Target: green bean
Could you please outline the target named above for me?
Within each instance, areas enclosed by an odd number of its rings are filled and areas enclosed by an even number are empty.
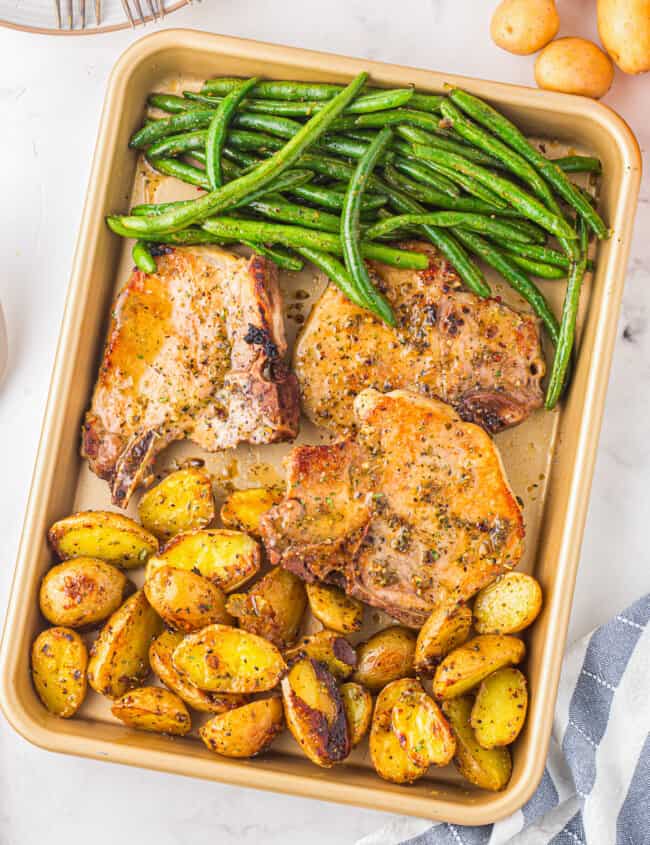
[[[468,93],[454,88],[450,93],[451,100],[460,108],[525,158],[528,162],[538,169],[555,190],[567,203],[573,207],[600,239],[609,237],[608,229],[598,214],[569,180],[561,169],[535,149],[515,125],[488,104]],[[563,233],[570,240],[575,239]]]
[[[470,250],[499,272],[510,285],[530,304],[534,311],[544,324],[553,342],[557,344],[559,333],[559,326],[542,293],[532,281],[505,255],[496,247],[491,244],[476,233],[461,229],[456,229],[455,234]]]
[[[147,100],[149,106],[174,114],[181,113],[202,107],[202,105],[208,105],[200,102],[192,102],[182,97],[161,92],[150,94]]]
[[[520,256],[529,258],[532,260],[566,270],[570,268],[570,260],[566,255],[548,247],[535,244],[514,244],[502,245],[506,250]]]
[[[239,105],[248,93],[258,81],[257,76],[243,82],[226,96],[216,110],[208,128],[205,144],[206,154],[206,171],[211,189],[215,190],[223,184],[221,161],[223,147],[224,147],[229,126]]]
[[[456,198],[460,196],[460,192],[456,185],[446,177],[433,171],[425,165],[415,160],[402,157],[403,156],[396,156],[393,162],[393,166],[398,170],[412,177],[423,184],[451,197]]]
[[[447,133],[439,127],[439,117],[435,116],[430,113],[413,109],[395,109],[389,111],[363,115],[356,118],[354,125],[359,128],[382,128],[386,126],[394,126],[409,123],[439,135],[447,135]],[[339,128],[335,125],[335,129]]]
[[[166,244],[174,246],[185,246],[205,244],[227,244],[239,242],[239,238],[233,237],[219,237],[205,230],[193,227],[189,227],[181,231],[170,233],[158,234],[154,233],[147,235],[146,242]],[[127,238],[132,237],[130,231],[122,225],[118,218],[114,218],[112,227],[112,231],[121,236]]]
[[[196,109],[147,124],[131,136],[129,143],[130,148],[140,149],[144,148],[167,136],[194,130],[207,128],[214,114],[214,110]]]
[[[586,172],[598,175],[602,174],[602,163],[598,158],[594,157],[580,155],[566,156],[550,160],[565,173],[575,173]]]
[[[141,240],[135,242],[132,251],[132,258],[137,268],[146,274],[152,274],[157,272],[157,264],[151,253],[147,244]]]
[[[303,246],[297,250],[304,258],[311,262],[323,272],[341,290],[343,294],[355,304],[365,310],[367,306],[365,300],[359,293],[345,267],[339,260],[329,253],[309,247]]]
[[[533,260],[529,258],[512,253],[508,247],[508,244],[497,240],[498,246],[506,252],[510,260],[526,272],[536,277],[554,280],[566,278],[566,271],[558,267]]]
[[[443,150],[461,155],[470,160],[488,167],[501,167],[500,160],[484,152],[479,148],[453,138],[433,134],[418,127],[406,124],[397,127],[397,133],[411,144],[419,144]]]
[[[308,184],[290,190],[293,194],[301,199],[334,211],[341,211],[346,193],[333,190],[326,187]],[[386,204],[388,198],[384,195],[372,194],[367,194],[362,198],[361,207],[362,213],[371,212]]]
[[[545,231],[527,219],[519,218],[514,219],[508,219],[508,223],[512,228],[517,229],[523,234],[527,235],[528,243],[540,245],[544,245],[547,239],[547,235]],[[492,219],[499,220],[500,211],[495,216],[494,214]]]
[[[154,143],[147,149],[147,157],[152,159],[164,157],[171,157],[191,151],[204,149],[207,134],[207,130],[197,130],[165,137]]]
[[[277,100],[253,98],[246,100],[242,107],[251,112],[284,116],[289,117],[311,117],[321,109],[326,101],[320,100],[305,101]],[[361,114],[400,107],[408,103],[412,98],[414,94],[412,87],[401,89],[381,89],[358,98],[345,109],[345,114]],[[185,102],[192,101],[205,105],[218,106],[222,99],[184,91]],[[171,100],[170,105],[175,109],[182,110],[179,103]],[[175,98],[182,102],[184,98]]]
[[[429,225],[446,228],[457,227],[467,228],[497,238],[525,243],[530,243],[529,236],[514,226],[483,215],[468,213],[448,211],[440,211],[421,214],[402,214],[379,222],[366,231],[365,237],[369,239],[375,239],[403,226],[422,225]]]
[[[321,231],[338,233],[340,228],[340,217],[326,212],[289,203],[280,198],[274,196],[270,196],[265,199],[251,201],[248,206],[268,218],[294,224]]]
[[[165,175],[175,177],[182,181],[204,189],[209,190],[209,182],[206,173],[198,168],[174,158],[156,158],[154,159],[148,159],[152,167],[157,171]],[[147,218],[140,218],[141,221]]]
[[[490,188],[476,180],[473,176],[466,174],[459,170],[441,163],[427,160],[426,165],[436,172],[455,182],[459,185],[470,195],[491,205],[496,209],[507,209],[508,203],[499,196]]]
[[[294,255],[288,251],[284,251],[279,248],[272,249],[262,244],[249,241],[241,241],[242,244],[248,247],[258,254],[268,258],[281,268],[286,270],[299,271],[304,267],[304,263]]]
[[[335,84],[287,81],[263,80],[252,90],[252,97],[277,100],[330,100],[343,91],[345,87]],[[241,82],[241,78],[224,77],[206,80],[201,90],[201,94],[224,96]]]

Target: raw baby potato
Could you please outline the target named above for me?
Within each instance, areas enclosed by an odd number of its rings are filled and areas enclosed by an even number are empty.
[[[117,699],[133,688],[139,686],[149,672],[148,652],[153,638],[160,632],[162,625],[161,619],[149,604],[143,590],[138,590],[110,617],[102,629],[91,650],[91,656],[88,666],[88,684],[97,692],[110,698]]]
[[[267,691],[276,686],[287,666],[277,648],[270,642],[254,634],[225,625],[214,624],[186,637],[176,648],[172,656],[173,665],[188,680],[202,690],[243,694]]]
[[[345,759],[350,751],[350,735],[342,698],[334,678],[323,663],[308,658],[296,661],[282,681],[281,685],[285,715],[290,731],[308,758],[318,766],[328,768]]]
[[[438,662],[452,650],[466,641],[469,637],[472,623],[472,614],[470,609],[467,605],[462,604],[450,609],[444,605],[433,611],[419,632],[417,638],[415,653],[415,668],[419,674],[432,674]]]
[[[166,689],[150,686],[145,686],[128,692],[115,701],[111,708],[112,714],[129,726],[144,731],[174,735],[186,735],[191,729],[191,721],[190,716],[184,703],[178,696]]]
[[[53,524],[48,533],[49,542],[60,559],[83,557],[97,558],[127,569],[143,565],[149,557],[158,551],[158,539],[133,520],[119,513],[100,511],[85,511],[76,513]]]
[[[273,569],[245,593],[235,593],[230,595],[226,605],[229,613],[236,617],[241,628],[264,637],[280,648],[285,648],[294,642],[298,634],[307,602],[304,584],[296,575],[278,566]]]
[[[114,566],[99,559],[81,557],[68,560],[51,568],[42,581],[39,594],[40,609],[47,620],[53,624],[77,628],[93,626],[107,619],[121,604],[129,587],[134,588],[123,573]]]
[[[321,583],[306,584],[307,595],[311,611],[324,627],[342,634],[349,633],[360,630],[363,620],[363,603],[345,594],[342,590],[335,586]]]
[[[138,506],[139,517],[144,527],[161,540],[167,540],[176,534],[206,527],[214,520],[216,512],[210,477],[206,470],[192,467],[172,472],[143,495]]]
[[[560,22],[554,0],[502,0],[494,12],[491,23],[491,38],[497,46],[509,52],[520,55],[531,54],[542,48],[554,38],[558,31]]]
[[[258,536],[260,532],[260,519],[269,509],[280,502],[283,497],[282,493],[276,490],[263,488],[250,488],[250,489],[235,491],[227,498],[220,511],[221,520],[225,526],[243,531]]]
[[[516,668],[505,668],[494,672],[481,682],[471,713],[471,724],[479,744],[486,749],[508,745],[515,741],[521,730],[525,721],[528,703],[527,685],[525,676]]]
[[[223,713],[234,708],[243,706],[248,700],[246,696],[238,694],[218,693],[201,690],[189,681],[177,671],[172,662],[172,653],[183,639],[182,633],[165,629],[152,643],[149,650],[149,659],[152,670],[165,685],[169,689],[176,694],[187,704],[197,711],[216,714]]]
[[[613,82],[614,69],[611,59],[594,43],[585,39],[574,37],[556,39],[540,53],[535,64],[535,79],[539,87],[550,90],[596,98],[604,97]]]
[[[171,567],[163,567],[156,570],[150,579],[145,582],[144,590],[150,604],[171,628],[188,633],[201,629],[208,625],[215,623],[229,624],[233,620],[226,608],[226,597],[223,591],[207,579],[191,571],[175,569]]]
[[[402,746],[398,737],[393,729],[392,720],[393,709],[403,694],[422,694],[421,684],[416,680],[407,678],[395,681],[384,687],[377,699],[372,720],[369,743],[369,749],[372,763],[379,776],[388,781],[395,783],[411,783],[426,774],[427,767],[414,762]]]
[[[408,689],[402,692],[392,710],[392,728],[408,757],[415,765],[427,768],[432,765],[439,766],[446,766],[454,755],[456,746],[455,739],[447,721],[432,698],[421,689],[417,692],[413,689]]]
[[[368,691],[359,684],[352,682],[341,684],[339,689],[348,725],[351,747],[355,747],[364,737],[368,731],[371,721],[373,709],[372,697]]]
[[[598,0],[597,9],[599,34],[604,47],[621,70],[629,74],[636,74],[650,71],[650,0]]]
[[[210,750],[227,757],[238,758],[247,758],[255,756],[265,751],[284,727],[283,705],[280,699],[275,697],[258,700],[216,716],[204,724],[199,731],[202,740]]]
[[[77,712],[85,698],[87,689],[86,674],[88,655],[84,642],[75,631],[64,627],[55,627],[43,631],[35,640],[32,646],[31,656],[32,676],[35,688],[42,702],[48,711],[61,718],[69,718]]]
[[[503,667],[522,662],[525,655],[525,645],[519,638],[509,636],[485,634],[475,637],[449,654],[437,668],[433,681],[433,693],[437,698],[445,700],[459,696],[476,686],[491,673]]]
[[[236,590],[258,572],[261,564],[261,551],[258,543],[247,535],[241,532],[222,529],[205,529],[178,535],[167,544],[161,554],[152,558],[147,565],[146,576],[147,580],[151,578],[155,570],[164,566],[171,566],[178,569],[191,570],[208,579],[226,592]]]
[[[344,637],[334,631],[323,630],[302,638],[298,644],[284,653],[286,661],[290,665],[298,659],[308,657],[324,663],[332,674],[338,680],[345,680],[351,675],[357,664],[357,656],[354,648]]]
[[[416,644],[416,634],[409,629],[399,626],[392,626],[375,634],[367,641],[357,646],[357,666],[353,679],[373,692],[377,692],[388,683],[414,674],[414,656]]]
[[[483,634],[493,633],[498,634],[507,634],[516,633],[531,625],[540,613],[542,605],[542,592],[539,583],[531,576],[524,573],[508,572],[497,579],[478,593],[474,602],[474,625],[478,633]]]
[[[512,765],[510,754],[507,748],[484,749],[479,744],[470,723],[473,700],[469,695],[443,702],[442,708],[450,723],[456,739],[456,750],[454,762],[459,772],[471,783],[486,790],[497,791],[504,789],[511,777]]]

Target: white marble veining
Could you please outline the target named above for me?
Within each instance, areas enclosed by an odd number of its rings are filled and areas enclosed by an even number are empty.
[[[0,197],[0,298],[6,313],[10,346],[9,371],[0,389],[0,429],[3,445],[3,482],[0,498],[0,615],[5,606],[35,454],[71,262],[107,76],[117,56],[140,32],[75,39],[31,36],[0,29]],[[22,741],[0,717],[0,845],[28,845],[46,839],[49,845],[87,842],[96,845],[144,842],[159,845],[241,845],[263,843],[348,844],[387,821],[381,814],[48,754]],[[646,174],[643,185],[571,625],[570,637],[577,637],[650,588],[646,529],[650,521],[648,420],[650,415],[650,180]],[[205,0],[171,17],[164,25],[188,27],[531,85],[533,58],[518,58],[495,49],[488,37],[489,16],[496,0]],[[629,121],[645,151],[650,145],[650,76],[630,79],[617,72],[614,87],[605,100]],[[595,35],[593,0],[559,0],[563,34]]]

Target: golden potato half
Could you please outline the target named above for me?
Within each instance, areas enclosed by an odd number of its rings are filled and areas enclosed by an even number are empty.
[[[199,731],[202,740],[210,750],[227,757],[238,758],[249,758],[260,754],[267,750],[275,738],[284,728],[284,714],[281,700],[275,697],[258,700],[216,716],[204,724]]]
[[[69,718],[77,712],[85,698],[87,689],[86,672],[88,657],[87,649],[83,641],[75,631],[64,627],[54,627],[41,632],[32,645],[31,656],[32,676],[35,688],[42,702],[48,711],[61,718]]]
[[[377,692],[391,682],[414,674],[414,658],[416,643],[416,635],[412,630],[399,626],[392,626],[377,633],[365,642],[357,645],[357,666],[353,679],[373,692]]]
[[[143,565],[149,557],[158,551],[158,539],[135,521],[119,513],[100,511],[84,511],[76,513],[53,524],[48,533],[48,538],[52,547],[60,559],[83,557],[97,558],[121,567],[129,569]]]
[[[148,686],[135,689],[125,694],[115,701],[111,708],[112,714],[129,726],[137,729],[152,732],[183,736],[191,730],[191,719],[186,707],[182,700],[176,695],[168,690],[158,687]]]
[[[210,476],[204,469],[191,467],[172,472],[143,495],[138,506],[139,517],[144,527],[161,540],[168,540],[177,534],[206,527],[214,520],[216,512]]]

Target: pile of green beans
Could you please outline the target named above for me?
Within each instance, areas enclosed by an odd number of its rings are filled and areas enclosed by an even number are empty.
[[[588,259],[588,232],[600,239],[610,236],[590,194],[568,177],[583,172],[592,180],[603,170],[597,157],[575,155],[549,159],[503,114],[468,92],[451,88],[446,95],[420,93],[411,87],[383,89],[368,86],[368,74],[361,73],[349,85],[226,77],[207,80],[200,91],[150,94],[147,104],[153,110],[129,141],[154,170],[193,185],[206,193],[194,200],[136,205],[129,215],[108,217],[106,222],[116,234],[134,239],[133,258],[140,271],[154,274],[157,262],[147,244],[243,243],[288,270],[299,270],[307,260],[316,265],[354,302],[388,324],[396,324],[390,304],[374,286],[363,259],[370,258],[407,269],[420,270],[429,266],[425,254],[390,246],[390,239],[418,236],[432,243],[454,266],[464,284],[480,298],[492,295],[480,265],[487,264],[528,302],[556,346],[545,406],[554,407],[565,387],[575,336],[575,324],[583,278],[594,266]],[[569,279],[560,324],[532,277],[548,280]]]

